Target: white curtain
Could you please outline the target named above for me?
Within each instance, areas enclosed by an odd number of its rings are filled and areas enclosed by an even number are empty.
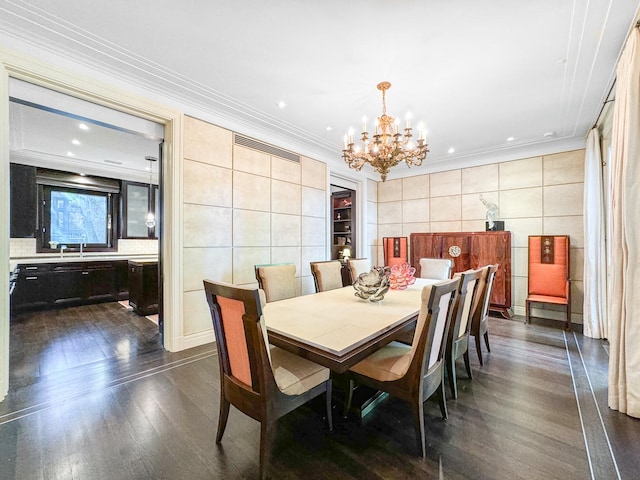
[[[638,28],[634,28],[623,51],[617,70],[616,89],[616,100],[614,109],[610,188],[611,192],[611,254],[609,268],[608,310],[610,351],[608,400],[610,408],[626,413],[631,416],[640,418],[640,329],[640,92],[640,32]]]
[[[603,192],[601,143],[598,129],[594,127],[588,135],[585,162],[584,197],[584,234],[585,238],[584,253],[584,286],[583,331],[585,336],[596,338],[607,338],[608,333],[606,317],[606,269],[604,197]]]

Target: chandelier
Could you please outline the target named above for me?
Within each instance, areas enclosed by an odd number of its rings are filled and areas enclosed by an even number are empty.
[[[400,133],[399,120],[386,114],[385,92],[392,86],[389,82],[382,82],[377,85],[377,89],[382,91],[382,115],[376,118],[374,133],[370,139],[366,126],[366,117],[363,118],[362,145],[355,145],[353,141],[353,131],[345,135],[344,142],[343,157],[348,166],[358,171],[367,163],[377,172],[380,173],[383,183],[385,181],[389,170],[404,161],[408,167],[421,165],[428,151],[426,140],[426,132],[421,128],[416,146],[411,140],[412,132],[409,118],[407,117],[404,133]]]

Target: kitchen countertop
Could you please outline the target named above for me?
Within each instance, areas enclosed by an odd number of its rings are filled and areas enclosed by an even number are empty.
[[[18,264],[62,263],[79,262],[111,261],[118,260],[129,260],[150,262],[159,260],[157,255],[113,254],[98,255],[92,254],[81,257],[76,253],[64,255],[61,259],[60,255],[54,256],[22,257],[11,258],[9,262],[9,271],[12,272]]]

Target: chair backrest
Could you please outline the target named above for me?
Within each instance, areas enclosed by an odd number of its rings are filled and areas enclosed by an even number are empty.
[[[296,282],[295,277],[296,269],[294,264],[270,264],[268,265],[255,265],[256,278],[260,289],[264,290],[267,302],[271,302],[294,297],[296,296]]]
[[[471,324],[471,319],[473,312],[472,307],[479,290],[480,279],[483,274],[483,268],[475,270],[471,269],[464,272],[456,273],[453,278],[460,278],[460,282],[455,303],[449,334],[451,340],[459,339],[468,334]]]
[[[529,236],[528,269],[528,295],[540,295],[567,298],[569,293],[570,259],[570,241],[569,236]]]
[[[383,237],[383,244],[384,262],[385,266],[390,266],[397,265],[408,262],[408,237]]]
[[[440,280],[449,279],[451,275],[451,271],[453,266],[453,262],[451,259],[433,258],[422,258],[419,260],[420,268],[420,278],[436,279]]]
[[[327,261],[310,262],[311,271],[313,276],[316,292],[319,292],[331,290],[343,287],[342,280],[342,263],[338,260],[333,260]]]
[[[354,283],[360,274],[368,272],[371,270],[371,263],[368,258],[356,258],[354,259],[349,259],[347,263],[348,263],[349,270],[351,278],[351,283]]]
[[[412,356],[409,370],[413,369],[419,372],[426,372],[443,359],[446,345],[445,341],[452,316],[454,302],[460,279],[456,278],[423,287],[421,298],[421,307],[417,322],[412,345]]]
[[[265,386],[268,381],[275,385],[271,366],[266,327],[262,318],[262,307],[266,301],[262,290],[242,288],[223,283],[204,280],[204,287],[211,314],[218,352],[221,375],[241,383],[245,389],[259,394],[265,391]]]
[[[488,314],[492,289],[494,280],[499,264],[483,266],[482,271],[477,288],[477,292],[472,305],[472,322],[474,323],[482,321]]]

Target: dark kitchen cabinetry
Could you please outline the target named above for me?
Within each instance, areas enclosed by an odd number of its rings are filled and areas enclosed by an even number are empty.
[[[15,285],[11,295],[11,305],[13,309],[36,307],[57,306],[74,303],[89,303],[118,300],[128,291],[127,281],[128,263],[126,259],[116,261],[86,261],[32,264],[21,264],[16,267],[14,277]]]
[[[37,215],[36,172],[36,167],[11,163],[10,166],[10,234],[11,238],[34,238],[37,227],[36,223]]]
[[[134,311],[140,315],[150,315],[158,313],[159,284],[158,283],[158,261],[133,261],[129,260],[129,304],[133,307]]]

